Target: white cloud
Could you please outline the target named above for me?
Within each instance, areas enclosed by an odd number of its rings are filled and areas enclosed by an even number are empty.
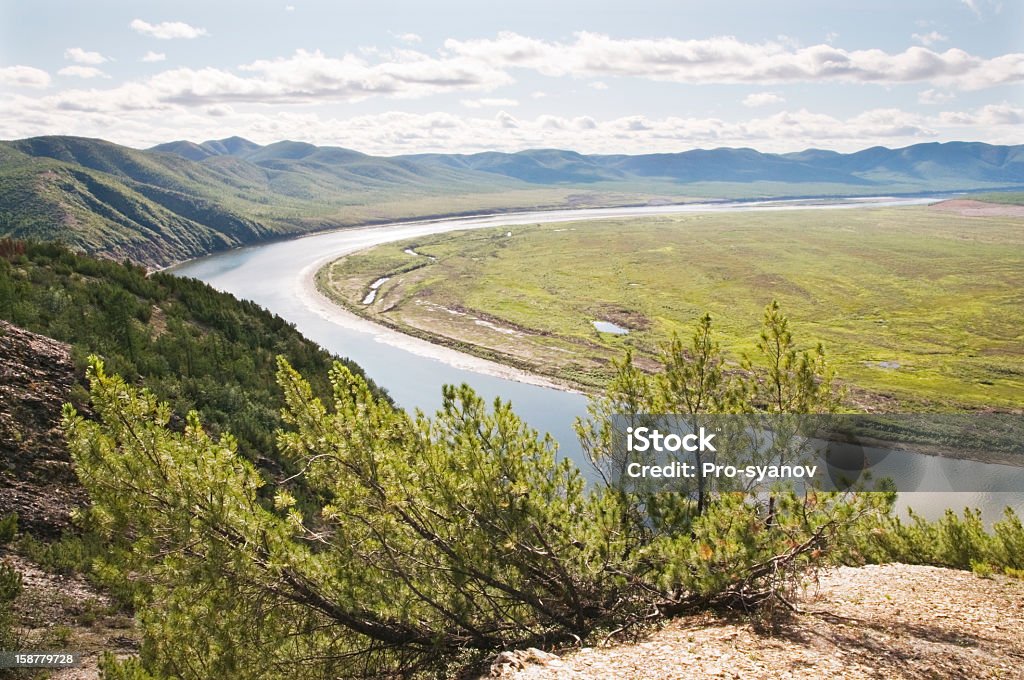
[[[111,89],[72,89],[60,91],[44,99],[45,105],[58,110],[71,112],[116,114],[120,112],[155,111],[166,111],[173,107],[169,104],[161,101],[157,94],[152,89],[137,83],[127,83]]]
[[[519,128],[519,123],[516,118],[504,111],[500,111],[495,118],[495,120],[502,128],[511,129]]]
[[[650,131],[654,129],[653,125],[649,119],[643,116],[632,116],[620,119],[617,122],[623,129],[632,132],[641,132]]]
[[[145,55],[140,60],[148,63],[161,62],[166,60],[166,54],[152,51],[147,51]]]
[[[142,80],[128,81],[109,89],[67,89],[54,96],[55,105],[66,110],[105,112],[166,109],[175,106],[207,106],[219,104],[299,104],[357,101],[376,96],[403,98],[458,92],[490,91],[513,82],[516,69],[527,68],[549,76],[630,76],[664,81],[704,83],[830,81],[889,84],[896,83],[929,82],[935,86],[920,96],[937,100],[939,92],[1024,80],[1024,54],[1009,54],[985,60],[954,49],[940,54],[918,46],[895,55],[878,50],[848,52],[824,45],[791,49],[775,43],[747,44],[730,37],[696,41],[660,40],[615,40],[601,35],[580,33],[572,44],[552,43],[503,32],[496,40],[447,41],[445,50],[432,54],[407,48],[331,56],[319,51],[299,50],[287,57],[255,61],[235,68],[178,68],[166,70]],[[5,80],[45,86],[49,77],[44,71],[15,67],[5,75]],[[750,107],[782,103],[781,95],[768,91],[749,95],[743,102]],[[512,107],[511,100],[466,99],[464,105]],[[85,78],[102,76],[100,71],[84,66],[60,73]],[[156,60],[161,54],[149,52],[143,60]],[[592,86],[601,87],[602,80],[587,80]],[[530,97],[538,99],[545,94],[536,90]]]
[[[482,98],[478,99],[466,99],[460,100],[461,105],[465,107],[474,109],[483,108],[506,107],[514,107],[519,105],[519,100],[503,98]]]
[[[916,41],[925,46],[930,46],[939,42],[944,42],[948,40],[948,36],[942,34],[936,31],[932,31],[925,34],[912,33],[912,38]]]
[[[851,151],[877,144],[893,147],[921,142],[963,138],[965,124],[971,139],[986,139],[995,143],[1017,138],[1015,121],[1024,120],[1024,109],[1006,105],[969,112],[959,121],[947,115],[926,116],[896,109],[873,109],[845,119],[801,109],[747,120],[727,121],[715,118],[695,118],[630,116],[601,120],[586,116],[572,118],[548,114],[529,119],[517,118],[502,110],[495,118],[457,117],[446,114],[415,114],[394,112],[342,120],[303,119],[308,131],[292,130],[318,143],[343,143],[371,153],[409,153],[419,151],[476,151],[490,149],[513,151],[528,148],[566,148],[588,153],[622,153],[665,152],[724,146],[748,146],[767,151],[792,151],[813,146]]]
[[[422,42],[422,37],[416,33],[408,32],[409,33],[395,34],[396,38],[401,41],[410,44],[414,44]]]
[[[588,116],[541,115],[532,118],[516,117],[504,110],[492,117],[474,114],[388,112],[340,119],[309,110],[289,111],[259,107],[212,104],[194,108],[171,104],[155,111],[143,105],[133,111],[122,107],[114,111],[61,108],[55,96],[34,97],[15,95],[0,99],[0,140],[45,134],[95,135],[142,148],[181,137],[196,140],[240,135],[262,144],[293,138],[318,144],[339,145],[381,155],[426,152],[467,153],[484,150],[516,151],[528,148],[565,148],[587,153],[630,153],[673,152],[696,148],[751,147],[768,152],[787,152],[813,147],[852,151],[878,145],[897,147],[927,141],[973,140],[999,144],[1019,144],[1024,108],[1006,102],[976,109],[927,115],[896,109],[872,109],[846,118],[803,109],[729,120],[713,117],[655,117],[635,115],[604,119]]]
[[[90,79],[99,77],[106,78],[110,77],[101,70],[95,67],[89,66],[73,65],[58,70],[58,75],[69,77],[76,77],[86,79]]]
[[[605,82],[601,81],[594,81],[589,84],[589,88],[590,87],[596,90],[606,90],[610,88]]]
[[[96,65],[109,61],[109,59],[100,53],[93,51],[87,51],[78,47],[65,49],[64,58],[79,64]]]
[[[594,153],[670,152],[697,147],[749,146],[768,151],[790,151],[812,146],[851,151],[875,144],[895,146],[924,141],[960,139],[1019,144],[1023,109],[1011,104],[937,113],[963,89],[1024,81],[1024,53],[983,58],[955,49],[938,52],[919,45],[894,54],[880,50],[847,51],[824,45],[802,47],[773,42],[754,44],[727,37],[704,40],[620,40],[585,32],[560,43],[504,33],[487,40],[447,41],[442,51],[403,47],[333,55],[304,50],[231,68],[169,68],[144,78],[112,85],[99,81],[101,69],[77,60],[58,73],[93,80],[35,94],[10,94],[0,99],[0,139],[45,134],[77,134],[106,137],[142,146],[185,137],[200,139],[239,134],[264,143],[289,138],[344,145],[377,154],[559,147]],[[617,77],[634,77],[662,82],[747,84],[743,106],[721,102],[720,113],[691,117],[653,117],[642,98],[621,103],[632,115],[602,119],[578,101],[577,108],[534,116],[547,95],[571,106],[576,93]],[[854,116],[837,116],[836,108],[783,110],[785,86],[770,83],[847,82],[888,86],[908,83],[897,102],[917,91],[919,102],[930,107],[915,111],[876,107]],[[453,112],[405,113],[396,111],[349,118],[331,118],[331,105],[378,97],[396,99],[446,94],[450,97],[438,106],[466,107]],[[524,70],[567,79],[560,83],[524,82],[521,100],[530,102],[530,117],[511,115],[520,100],[493,96]],[[0,67],[0,84],[44,88],[51,82],[48,72],[26,66]],[[163,53],[148,52],[143,61],[156,61]]]
[[[202,28],[195,27],[183,22],[163,22],[156,24],[152,24],[140,19],[135,19],[130,23],[130,27],[140,34],[159,39],[192,39],[207,35],[207,31]]]
[[[488,90],[512,82],[509,75],[479,62],[460,57],[434,58],[418,52],[403,50],[392,52],[386,61],[371,63],[350,53],[337,58],[299,49],[292,57],[270,60],[260,60],[238,67],[243,75],[216,68],[180,68],[163,71],[143,81],[129,82],[108,90],[67,90],[57,95],[62,108],[85,111],[109,111],[165,108],[172,105],[206,105],[220,103],[310,103],[316,101],[356,101],[372,96],[413,97],[451,91]]]
[[[786,102],[784,98],[776,93],[772,92],[761,92],[759,93],[752,93],[746,96],[742,101],[743,106],[754,108]]]
[[[231,106],[224,104],[213,105],[204,107],[203,110],[208,116],[221,117],[229,116],[235,113],[235,110]]]
[[[953,93],[932,89],[928,89],[918,93],[918,102],[922,104],[931,105],[946,102],[954,99],[957,97]]]
[[[886,84],[926,82],[971,89],[1024,80],[1024,54],[1015,53],[989,59],[972,55],[960,49],[950,49],[940,53],[916,45],[896,54],[877,49],[848,51],[824,44],[802,47],[786,45],[778,42],[747,43],[730,36],[698,40],[656,39],[615,39],[603,34],[579,32],[572,43],[551,42],[502,31],[495,39],[447,40],[444,47],[452,53],[477,60],[501,69],[524,68],[549,76],[629,76],[690,84],[725,83],[850,82]]]
[[[990,104],[974,111],[964,112],[941,112],[936,119],[947,125],[989,127],[1006,126],[1019,126],[1024,124],[1024,108],[1016,107],[1006,103],[1000,104]]]
[[[295,6],[293,5],[287,5],[283,8],[288,12],[291,12],[295,11]]]
[[[978,111],[980,125],[1007,126],[1016,126],[1024,124],[1024,107],[1016,107],[1006,103],[986,105]]]
[[[962,4],[965,6],[979,18],[982,16],[984,9],[991,9],[996,14],[1001,14],[1003,7],[1003,0],[961,0]]]
[[[51,78],[47,72],[37,68],[21,65],[16,65],[7,67],[0,67],[0,85],[9,86],[39,88],[43,88],[49,85]]]
[[[221,83],[214,83],[209,96],[217,96],[218,85],[223,85],[225,98],[246,97],[246,91],[254,92],[256,101],[264,98],[305,99],[323,97],[352,100],[375,94],[402,96],[421,96],[450,90],[489,89],[513,82],[508,74],[474,60],[457,57],[434,58],[413,50],[397,50],[391,53],[388,60],[373,64],[350,54],[337,58],[329,57],[318,51],[299,50],[292,56],[284,59],[262,60],[240,67],[242,71],[255,75],[248,78],[220,77]]]
[[[568,129],[572,122],[563,117],[550,115],[541,115],[536,118],[535,124],[543,130],[563,130]]]

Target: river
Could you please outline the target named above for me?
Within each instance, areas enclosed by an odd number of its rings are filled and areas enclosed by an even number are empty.
[[[882,198],[833,201],[778,201],[699,204],[530,212],[393,224],[335,231],[238,249],[184,263],[169,270],[176,275],[198,278],[218,289],[255,302],[294,324],[303,334],[334,353],[354,359],[379,384],[387,389],[401,407],[432,412],[440,406],[441,384],[467,383],[488,400],[498,397],[512,402],[517,413],[536,430],[553,434],[562,451],[587,471],[588,467],[572,428],[573,419],[586,413],[587,397],[559,389],[547,380],[401,334],[372,323],[337,307],[317,292],[311,281],[317,269],[335,258],[376,245],[454,230],[572,221],[701,212],[842,209],[919,205],[934,202],[937,198]],[[1011,492],[988,490],[1006,488],[1004,480],[1021,472],[1021,468],[927,457],[926,463],[945,476],[969,474],[993,481],[975,493],[918,493],[901,495],[900,506],[912,506],[930,518],[938,516],[944,508],[980,507],[987,521],[995,520],[1007,504],[1024,513],[1024,481]]]

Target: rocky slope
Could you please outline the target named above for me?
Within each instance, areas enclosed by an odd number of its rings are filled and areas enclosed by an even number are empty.
[[[70,354],[70,346],[0,320],[0,438],[0,517],[17,511],[20,535],[46,542],[56,539],[71,526],[71,511],[87,502],[86,494],[76,479],[60,427],[61,405],[70,400],[79,378]],[[97,664],[101,652],[109,651],[124,655],[137,652],[138,636],[131,614],[80,575],[47,570],[29,559],[16,544],[0,547],[0,561],[12,566],[22,575],[22,591],[13,603],[17,633],[25,650],[55,649],[80,651],[83,655],[82,667],[57,671],[47,676],[56,680],[92,680],[99,677]],[[10,677],[30,677],[26,671],[20,675],[11,671]]]
[[[56,538],[70,523],[70,512],[85,501],[85,491],[78,485],[60,428],[61,405],[69,400],[76,377],[69,346],[44,336],[28,332],[0,320],[0,425],[0,517],[16,510],[21,530],[41,538]]]

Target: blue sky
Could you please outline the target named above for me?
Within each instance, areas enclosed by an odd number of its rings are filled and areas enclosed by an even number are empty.
[[[52,134],[98,136],[139,148],[175,139],[205,140],[238,134],[262,143],[291,138],[379,154],[568,148],[590,153],[666,152],[726,146],[788,152],[813,147],[844,150],[960,139],[996,143],[1024,143],[1024,2],[1004,0],[699,2],[634,0],[630,2],[361,2],[73,2],[0,0],[0,139]]]

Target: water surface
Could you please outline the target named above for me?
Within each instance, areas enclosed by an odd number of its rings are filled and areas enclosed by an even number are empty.
[[[597,331],[617,335],[624,335],[629,333],[629,330],[614,323],[609,321],[602,321],[593,321],[591,322]]]
[[[171,270],[177,275],[199,278],[216,288],[255,302],[293,323],[306,336],[334,353],[352,358],[404,408],[432,412],[440,406],[440,386],[447,383],[468,383],[488,401],[498,397],[511,402],[518,414],[535,429],[552,434],[561,445],[561,451],[575,460],[585,471],[589,467],[571,426],[575,418],[586,414],[587,399],[584,395],[481,373],[480,363],[467,357],[461,362],[450,352],[438,352],[435,356],[395,333],[333,311],[309,292],[309,279],[316,269],[336,257],[380,244],[449,231],[504,226],[685,213],[772,210],[843,209],[919,205],[934,202],[936,198],[873,198],[838,201],[775,201],[547,211],[406,223],[336,231],[239,249],[185,263]],[[989,490],[973,493],[904,494],[900,505],[909,504],[931,518],[940,515],[945,507],[980,506],[988,520],[996,519],[1006,504],[1024,512],[1024,488],[1005,492],[1006,466],[958,462],[923,456],[920,465],[933,466],[937,474],[946,474],[952,465],[958,474],[971,474],[987,481],[976,488]],[[458,365],[474,367],[471,371]]]

